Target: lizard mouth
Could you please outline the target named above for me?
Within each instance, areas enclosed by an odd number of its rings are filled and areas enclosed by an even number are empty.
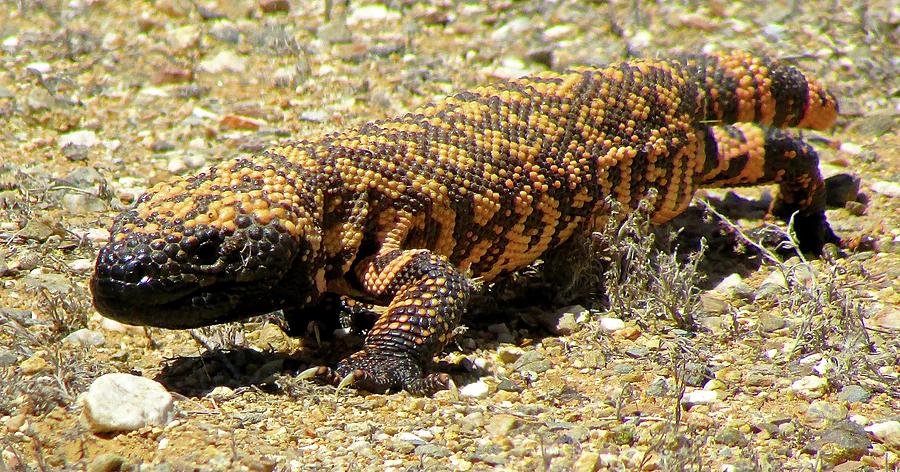
[[[260,287],[255,284],[225,281],[210,284],[190,283],[167,287],[162,285],[159,280],[144,280],[134,283],[103,277],[95,277],[90,280],[94,306],[104,316],[128,324],[174,329],[194,328],[233,321],[276,310],[278,306],[270,291],[270,287]],[[146,290],[152,286],[154,290]]]

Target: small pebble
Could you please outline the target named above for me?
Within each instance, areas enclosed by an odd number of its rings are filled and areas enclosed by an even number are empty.
[[[688,407],[699,405],[711,404],[717,402],[720,397],[720,392],[715,390],[696,390],[694,391],[686,392],[682,398],[682,404]]]
[[[516,427],[519,421],[517,417],[507,414],[497,414],[488,419],[487,423],[485,426],[485,430],[495,436],[505,436]]]
[[[86,347],[97,346],[102,346],[105,342],[105,338],[103,334],[99,332],[84,328],[82,328],[71,333],[61,340],[66,343],[84,346]]]
[[[72,145],[88,147],[94,146],[101,143],[95,132],[91,130],[78,130],[61,135],[56,142],[60,148],[64,148],[68,145]]]
[[[245,72],[247,67],[247,60],[244,58],[229,50],[223,50],[213,57],[200,62],[200,69],[211,74],[220,74],[224,72],[230,72],[239,74]]]
[[[792,383],[791,388],[798,397],[809,400],[816,399],[823,396],[827,388],[828,384],[827,380],[817,376],[806,376]]]
[[[895,198],[900,198],[900,184],[894,182],[880,181],[873,181],[875,182],[870,182],[869,186],[874,192]]]
[[[459,392],[461,396],[465,397],[474,398],[484,398],[488,396],[490,389],[488,385],[484,381],[478,380],[478,381],[471,383],[459,388]]]
[[[863,387],[858,385],[848,385],[843,387],[837,395],[837,399],[843,401],[850,403],[854,403],[867,402],[871,397],[871,393]]]
[[[42,357],[38,355],[35,355],[23,361],[19,364],[22,373],[26,375],[30,375],[51,370],[51,367],[47,361]]]
[[[894,450],[900,450],[900,421],[894,420],[872,424],[864,429],[877,441]]]
[[[409,432],[401,432],[394,435],[393,439],[397,441],[402,441],[407,442],[414,445],[419,445],[426,444],[426,441],[417,435],[413,433]]]
[[[624,321],[618,318],[606,317],[602,317],[600,320],[600,324],[603,330],[610,332],[617,331],[622,329],[626,326]]]

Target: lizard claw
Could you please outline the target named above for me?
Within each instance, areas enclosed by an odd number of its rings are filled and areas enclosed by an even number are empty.
[[[344,376],[337,385],[335,393],[335,398],[339,395],[342,390],[348,386],[352,385],[365,376],[364,372],[360,370],[356,370]]]
[[[299,373],[296,378],[300,380],[321,379],[328,383],[333,383],[331,380],[335,377],[331,368],[323,366],[318,366],[309,368]]]

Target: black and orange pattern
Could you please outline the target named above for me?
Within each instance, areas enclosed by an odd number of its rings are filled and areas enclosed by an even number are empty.
[[[779,61],[735,53],[625,62],[603,68],[541,74],[466,91],[398,118],[370,123],[360,128],[273,147],[255,158],[227,161],[199,175],[155,186],[113,224],[113,240],[99,255],[92,285],[96,307],[105,314],[132,323],[181,328],[227,321],[277,309],[314,306],[325,293],[346,295],[388,306],[367,337],[365,349],[344,360],[335,371],[321,369],[320,374],[335,378],[351,375],[363,387],[377,391],[400,387],[422,394],[447,385],[447,375],[424,376],[422,366],[447,343],[473,289],[474,277],[486,282],[524,267],[577,233],[589,232],[608,216],[608,197],[632,208],[653,189],[657,192],[652,220],[661,224],[684,211],[698,187],[780,183],[781,193],[773,210],[783,218],[796,214],[798,236],[804,250],[819,251],[824,243],[837,241],[824,218],[824,189],[814,150],[781,127],[827,128],[836,120],[837,103],[818,81]]]

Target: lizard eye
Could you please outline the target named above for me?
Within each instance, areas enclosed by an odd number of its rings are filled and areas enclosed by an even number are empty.
[[[217,245],[211,242],[207,242],[200,245],[195,254],[198,264],[203,265],[210,265],[215,263],[218,258],[218,250]]]

